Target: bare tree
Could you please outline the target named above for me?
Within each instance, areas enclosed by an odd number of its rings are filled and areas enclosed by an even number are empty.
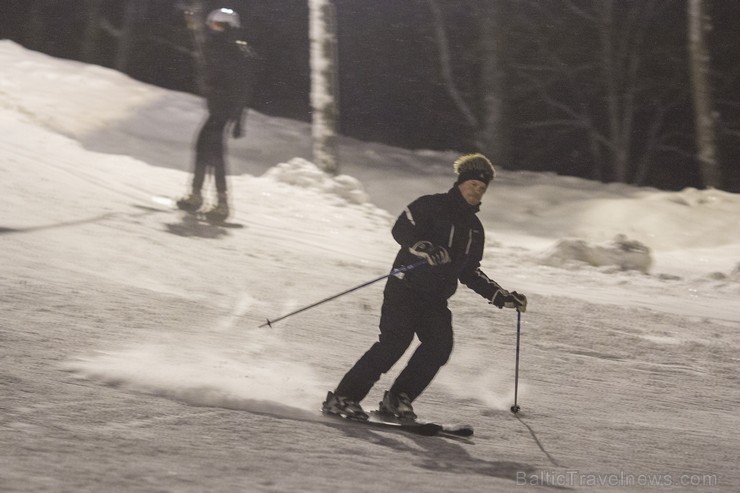
[[[206,14],[203,0],[186,0],[177,5],[183,12],[186,24],[191,35],[193,49],[189,52],[194,62],[195,72],[195,82],[199,95],[205,95],[207,90],[205,60],[204,48],[206,35],[205,32],[205,18]]]
[[[453,73],[451,58],[452,57],[447,34],[444,13],[442,8],[437,0],[427,0],[428,6],[432,14],[433,22],[434,36],[438,52],[440,68],[440,75],[448,94],[468,125],[473,128],[478,128],[480,125],[480,121],[459,88]],[[476,138],[476,145],[480,144]]]
[[[148,0],[128,0],[125,4],[123,23],[119,33],[118,47],[114,64],[114,67],[121,72],[126,72],[130,61],[131,53],[136,43],[137,33],[137,26],[145,16],[148,4]]]
[[[444,10],[438,0],[427,0],[427,4],[432,15],[434,35],[439,59],[440,77],[452,101],[458,109],[467,125],[473,130],[473,143],[477,149],[491,156],[498,162],[509,162],[509,142],[505,114],[505,67],[501,60],[504,47],[502,32],[500,28],[501,14],[498,3],[487,0],[475,0],[470,4],[478,28],[481,71],[480,93],[479,98],[467,97],[460,88],[453,71],[453,55],[449,45]],[[477,112],[475,106],[481,107]]]
[[[113,63],[115,69],[124,73],[129,69],[131,54],[140,40],[142,31],[139,27],[145,19],[149,4],[149,0],[129,0],[123,3],[124,7],[122,24],[120,28],[112,24],[106,12],[107,6],[105,0],[84,0],[85,29],[83,34],[80,52],[80,58],[87,62],[93,62],[97,51],[101,32],[117,40],[118,44]]]
[[[711,83],[709,78],[710,62],[706,39],[706,32],[709,28],[711,22],[704,0],[688,0],[687,4],[688,36],[688,47],[695,119],[695,128],[697,155],[704,186],[718,188],[722,185],[721,170],[717,157],[716,132],[716,124],[711,95]]]
[[[593,179],[631,182],[645,176],[651,154],[662,141],[661,134],[666,113],[671,104],[672,91],[663,91],[666,100],[649,96],[652,83],[640,73],[650,57],[659,58],[650,51],[656,49],[650,38],[652,24],[665,6],[665,0],[647,0],[630,3],[612,0],[542,2],[533,0],[519,14],[516,25],[524,30],[530,53],[523,53],[513,66],[527,93],[519,95],[520,100],[535,99],[550,109],[548,117],[526,123],[526,128],[553,127],[581,136],[582,147],[591,157]],[[646,140],[641,137],[639,146],[634,140],[638,120],[648,122],[646,131],[652,132]]]
[[[85,31],[83,36],[81,52],[81,59],[86,62],[91,63],[95,60],[95,54],[98,47],[99,39],[101,31],[102,3],[100,0],[85,0],[84,5],[84,13],[86,17],[85,26]]]
[[[325,171],[334,174],[338,173],[337,147],[338,97],[336,15],[333,0],[309,0],[309,25],[310,47],[312,120],[313,154],[316,164]]]

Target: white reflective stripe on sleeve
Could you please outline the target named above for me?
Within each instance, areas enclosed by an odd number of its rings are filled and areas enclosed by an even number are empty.
[[[448,243],[448,247],[452,247],[453,238],[454,236],[455,228],[454,223],[451,227]]]
[[[473,230],[471,229],[469,229],[469,239],[466,248],[466,255],[469,254],[471,245],[472,243],[472,234]]]
[[[406,208],[405,211],[406,216],[409,221],[412,225],[416,226],[413,216],[409,208]]]
[[[485,280],[488,283],[494,286],[499,290],[501,290],[502,289],[499,284],[494,281],[491,279],[486,275],[479,268],[475,270],[476,275],[481,278]]]

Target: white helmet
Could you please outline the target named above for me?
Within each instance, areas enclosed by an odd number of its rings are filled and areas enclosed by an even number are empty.
[[[207,17],[207,23],[209,26],[221,24],[225,24],[233,28],[240,28],[240,19],[238,14],[230,8],[220,8],[209,13]]]

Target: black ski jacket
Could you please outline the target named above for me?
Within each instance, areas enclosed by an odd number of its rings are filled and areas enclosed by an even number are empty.
[[[217,119],[238,121],[244,109],[251,103],[256,82],[257,58],[251,47],[244,41],[237,39],[236,35],[230,31],[217,33],[209,31],[204,48],[204,54],[206,65],[206,75],[207,91],[206,96],[209,113]]]
[[[444,247],[450,255],[451,263],[437,266],[423,266],[406,273],[401,281],[393,275],[389,279],[389,283],[403,283],[429,301],[445,301],[456,292],[458,280],[485,298],[490,300],[501,286],[487,277],[480,269],[485,241],[484,229],[476,214],[479,210],[479,206],[471,206],[466,202],[457,186],[453,186],[447,193],[422,196],[411,203],[399,217],[392,229],[392,235],[401,246],[394,262],[394,268],[418,262],[419,258],[410,252],[409,248],[419,241],[426,240],[435,245]]]

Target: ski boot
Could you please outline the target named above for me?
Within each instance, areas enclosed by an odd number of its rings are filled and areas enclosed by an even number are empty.
[[[418,418],[414,411],[410,399],[406,393],[400,393],[396,394],[390,391],[386,391],[382,400],[379,404],[379,413],[385,415],[395,417],[402,421],[414,421]]]
[[[203,203],[202,195],[198,192],[195,191],[188,196],[177,200],[176,204],[179,209],[188,212],[195,212],[199,210]]]
[[[220,223],[224,221],[228,218],[230,212],[227,198],[226,194],[218,194],[218,200],[217,205],[205,212],[204,215],[207,221],[215,223]]]
[[[359,404],[352,400],[335,394],[333,392],[329,391],[325,400],[322,405],[322,413],[329,415],[337,415],[351,420],[364,421],[368,419],[369,417]]]

